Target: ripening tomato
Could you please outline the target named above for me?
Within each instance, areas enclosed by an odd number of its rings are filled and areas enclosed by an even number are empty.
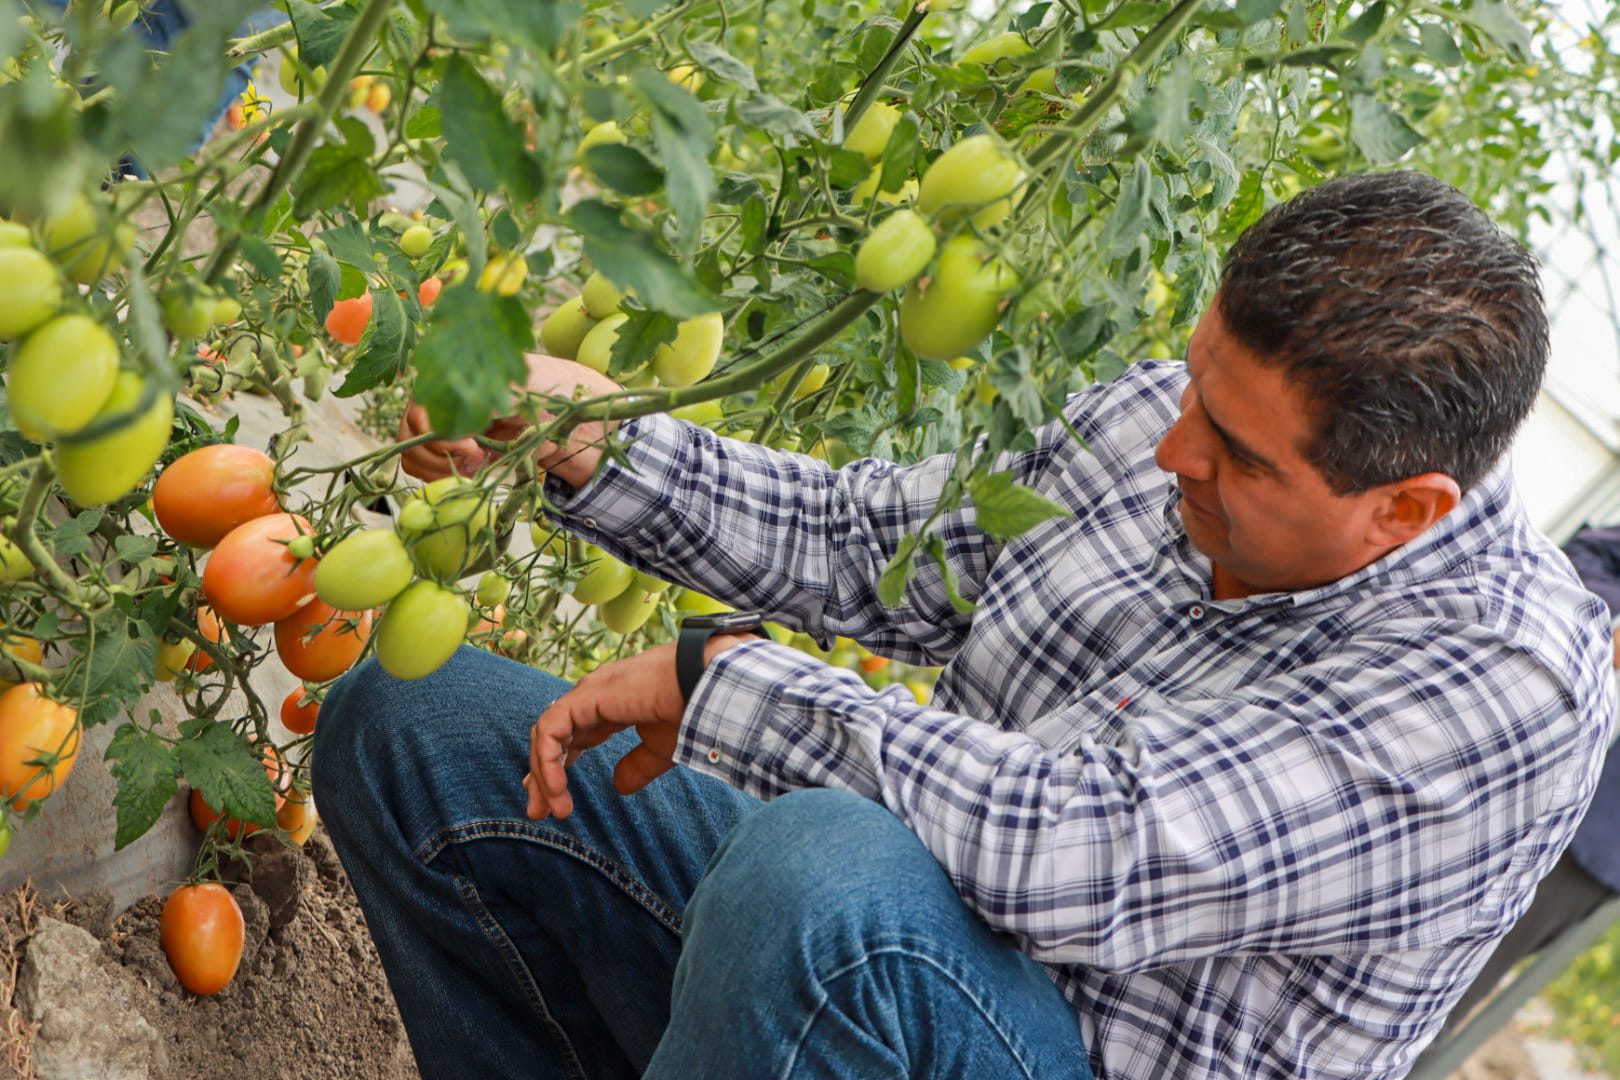
[[[46,699],[38,683],[23,682],[0,694],[0,798],[10,799],[13,809],[24,812],[32,802],[49,796],[67,780],[80,749],[80,733],[77,711],[71,706]]]
[[[283,513],[258,518],[235,528],[221,540],[207,560],[203,573],[203,591],[211,607],[224,619],[243,626],[257,626],[288,618],[314,595],[315,558],[297,559],[287,549],[287,542],[310,532],[309,522],[301,516]]]
[[[967,49],[960,57],[960,62],[992,66],[1003,59],[1017,59],[1031,54],[1034,50],[1030,43],[1020,33],[1008,31],[994,36]]]
[[[159,682],[171,682],[184,670],[188,668],[197,649],[196,644],[188,638],[177,641],[160,641],[157,651],[156,677]]]
[[[882,156],[892,133],[901,118],[900,110],[883,102],[872,101],[853,126],[846,133],[843,144],[845,148],[853,150],[874,161]]]
[[[678,610],[688,614],[716,614],[735,610],[731,606],[711,597],[697,593],[688,587],[676,598],[675,606]]]
[[[612,350],[617,340],[619,329],[630,317],[622,313],[607,315],[592,326],[580,343],[574,357],[576,361],[601,373],[607,373],[610,367]]]
[[[190,451],[165,468],[153,488],[153,507],[161,529],[174,540],[196,547],[211,548],[233,529],[249,521],[278,512],[274,483],[275,464],[268,456],[254,448],[232,444],[215,444]]]
[[[544,348],[550,355],[566,359],[574,359],[582,342],[595,323],[580,300],[572,298],[564,301],[543,320],[541,327],[541,341]]]
[[[359,342],[372,315],[373,300],[369,291],[358,297],[336,301],[326,317],[325,326],[327,333],[342,344],[355,345]]]
[[[897,205],[912,202],[918,197],[919,185],[916,179],[908,178],[903,181],[898,190],[893,192],[879,189],[882,177],[882,169],[874,167],[867,177],[852,189],[851,198],[854,203],[864,205],[875,197],[881,202],[892,205]]]
[[[522,254],[515,252],[492,254],[481,273],[477,284],[478,290],[495,293],[503,297],[515,296],[521,289],[527,277],[527,265]]]
[[[337,610],[318,597],[310,601],[289,617],[275,623],[274,636],[278,655],[288,671],[306,682],[321,683],[335,678],[351,668],[363,650],[372,630],[373,613],[368,609],[357,613]]]
[[[433,242],[434,238],[432,230],[427,225],[415,224],[408,227],[400,236],[399,245],[402,251],[410,258],[419,258],[427,253]]]
[[[399,594],[412,580],[416,571],[404,543],[394,529],[362,530],[345,538],[331,548],[318,565],[314,581],[318,596],[329,605],[341,611],[367,610],[384,604]]]
[[[452,656],[467,634],[471,611],[464,597],[432,581],[420,580],[415,582],[388,605],[377,631],[376,656],[383,669],[395,678],[405,680],[423,677],[436,670]]]
[[[724,322],[720,312],[712,312],[680,322],[674,341],[657,346],[652,362],[653,372],[662,384],[672,387],[684,387],[698,382],[711,372],[719,356],[723,340]]]
[[[376,83],[369,91],[366,97],[365,108],[374,114],[381,114],[386,110],[392,99],[391,89],[386,83]]]
[[[626,294],[597,270],[586,280],[580,295],[580,299],[589,315],[594,319],[601,319],[620,312],[620,306]]]
[[[576,159],[584,163],[588,151],[594,147],[610,145],[622,145],[628,140],[616,121],[609,120],[595,124],[580,140],[576,149]]]
[[[62,287],[56,268],[45,255],[29,246],[0,247],[0,341],[23,337],[57,312],[62,302]]]
[[[971,212],[973,224],[982,229],[995,225],[1011,213],[1012,195],[1022,183],[1025,175],[1022,165],[989,134],[979,134],[960,140],[935,159],[923,177],[919,193],[919,208],[928,215]]]
[[[228,636],[223,625],[215,612],[205,605],[200,605],[196,612],[196,622],[199,631],[205,639],[216,644],[228,642]],[[194,672],[202,672],[213,666],[214,661],[207,651],[201,648],[196,648],[186,663],[186,668]]]
[[[653,594],[659,594],[666,591],[671,587],[671,583],[654,577],[640,570],[634,572],[632,579],[632,587]]]
[[[214,323],[218,325],[228,325],[239,319],[242,313],[242,306],[240,301],[230,296],[221,296],[212,303],[212,318]]]
[[[601,604],[623,593],[630,587],[634,574],[633,569],[611,555],[592,545],[587,545],[587,558],[592,561],[588,570],[575,585],[573,597],[582,604]]]
[[[31,248],[33,244],[31,233],[26,225],[16,222],[0,219],[0,248]]]
[[[290,792],[282,808],[277,814],[277,825],[288,833],[288,839],[297,846],[302,846],[312,834],[318,819],[308,793],[295,789]]]
[[[6,635],[0,645],[0,651],[19,660],[37,665],[43,661],[43,645],[38,639],[24,635]],[[18,684],[0,679],[0,692],[8,690]]]
[[[602,623],[615,633],[630,634],[645,624],[656,610],[659,602],[659,597],[636,588],[632,585],[616,596],[598,605],[597,614]]]
[[[421,282],[418,291],[418,302],[423,307],[431,307],[439,297],[443,286],[443,280],[437,277],[429,277]]]
[[[195,288],[182,288],[169,293],[162,300],[162,309],[165,326],[174,337],[185,339],[195,339],[204,337],[212,327],[215,320],[216,300],[209,292]]]
[[[969,235],[959,235],[946,242],[941,249],[936,273],[923,285],[914,281],[907,290],[900,304],[900,327],[902,339],[915,354],[929,359],[948,360],[972,351],[995,327],[1000,317],[1001,298],[1016,285],[1016,275]]]
[[[875,292],[885,292],[907,285],[924,270],[935,254],[937,244],[933,231],[923,217],[911,209],[901,209],[892,213],[876,226],[862,244],[855,257],[855,273],[862,287]]]
[[[399,520],[412,559],[422,574],[442,580],[455,580],[467,574],[488,550],[493,539],[496,510],[491,493],[468,479],[458,476],[450,476],[429,483],[403,507]],[[431,512],[431,519],[423,514],[424,507]]]
[[[8,404],[15,426],[28,438],[38,443],[80,431],[95,417],[111,393],[118,375],[119,349],[113,337],[95,320],[83,314],[69,314],[50,319],[14,347],[7,373]]]
[[[57,449],[58,480],[67,496],[83,507],[94,507],[117,501],[135,489],[156,463],[168,445],[175,404],[169,392],[159,387],[152,401],[140,415],[120,429],[84,442],[63,442]],[[120,372],[110,396],[95,419],[100,420],[128,412],[137,407],[146,389],[146,379],[133,371]]]
[[[65,209],[46,220],[42,229],[45,249],[69,277],[80,284],[93,285],[105,274],[118,270],[134,245],[134,227],[124,221],[106,230],[98,219],[96,207],[88,196],[78,193],[73,196]]]
[[[475,598],[481,607],[493,608],[503,603],[509,593],[510,587],[506,579],[499,573],[493,570],[485,573],[479,580],[475,593]]]
[[[320,706],[318,701],[303,703],[308,694],[301,686],[289,692],[283,701],[280,711],[280,718],[283,725],[290,733],[297,735],[307,735],[313,732],[315,728]]]
[[[725,408],[719,400],[710,400],[679,407],[670,411],[670,416],[706,427],[711,427],[725,417]]]
[[[160,941],[171,968],[182,985],[191,992],[202,995],[214,995],[229,985],[239,966],[245,943],[245,922],[239,906],[229,890],[222,885],[213,882],[177,887],[165,901],[160,918]]]

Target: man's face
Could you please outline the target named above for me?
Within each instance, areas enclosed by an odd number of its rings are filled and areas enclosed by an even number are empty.
[[[1335,581],[1370,563],[1386,550],[1368,541],[1380,496],[1377,490],[1350,496],[1336,496],[1302,452],[1313,430],[1303,393],[1287,382],[1281,368],[1268,367],[1228,334],[1215,304],[1211,305],[1194,331],[1186,357],[1190,380],[1181,402],[1181,415],[1156,448],[1156,463],[1176,476],[1182,495],[1180,513],[1191,543],[1215,564],[1215,595],[1222,598],[1309,588]]]

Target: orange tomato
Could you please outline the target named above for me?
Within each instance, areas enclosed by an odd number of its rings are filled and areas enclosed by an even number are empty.
[[[0,646],[0,651],[20,660],[34,664],[40,664],[43,659],[43,645],[37,639],[23,635],[6,635]],[[0,679],[0,690],[8,689],[18,684]]]
[[[153,488],[152,503],[160,527],[177,542],[210,549],[236,527],[254,519],[276,513],[278,507],[274,487],[274,462],[264,453],[251,447],[218,443],[189,452],[164,469]]]
[[[217,883],[179,886],[165,901],[160,918],[160,941],[172,970],[185,988],[197,994],[212,995],[229,985],[239,966],[245,943],[245,922],[239,906],[228,889]]]
[[[430,277],[421,282],[418,292],[418,300],[420,305],[424,307],[431,307],[439,296],[443,286],[443,281],[436,277]]]
[[[81,740],[76,709],[44,697],[39,684],[24,682],[0,694],[0,797],[10,799],[13,809],[24,812],[33,801],[47,797],[65,782],[78,755]]]
[[[887,669],[891,662],[889,658],[872,655],[860,657],[859,666],[863,672],[874,673]]]
[[[355,345],[360,341],[373,310],[373,300],[369,292],[358,297],[335,302],[325,321],[326,331],[336,340],[347,345]]]
[[[317,558],[295,559],[287,543],[312,532],[308,521],[297,515],[282,513],[264,516],[236,527],[218,543],[203,569],[203,592],[214,611],[226,620],[244,626],[257,626],[288,618],[313,597]]]
[[[227,638],[224,628],[215,612],[204,604],[197,608],[196,619],[198,629],[207,640],[216,643],[225,642]],[[213,666],[214,660],[204,649],[198,648],[191,655],[186,664],[187,669],[196,672],[202,672]]]
[[[322,683],[335,678],[351,668],[363,649],[372,629],[373,613],[369,610],[357,614],[339,611],[317,597],[289,617],[276,623],[274,634],[277,651],[287,671],[307,682]]]
[[[302,846],[312,834],[317,821],[317,817],[308,793],[295,790],[289,794],[283,807],[277,814],[277,825],[289,834],[289,838],[294,844]]]
[[[306,695],[306,691],[302,687],[292,690],[284,699],[280,711],[280,718],[284,727],[290,732],[296,735],[307,735],[314,731],[319,710],[319,702],[311,702],[306,705],[300,703]]]

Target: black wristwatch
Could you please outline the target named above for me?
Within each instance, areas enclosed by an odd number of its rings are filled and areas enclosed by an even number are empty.
[[[677,643],[676,670],[683,701],[689,702],[705,670],[705,650],[708,640],[717,634],[730,633],[751,633],[764,638],[770,637],[764,630],[764,618],[760,613],[733,611],[714,614],[697,614],[688,617],[682,624]]]

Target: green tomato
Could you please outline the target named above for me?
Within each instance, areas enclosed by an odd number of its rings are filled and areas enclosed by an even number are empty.
[[[593,546],[588,548],[588,557],[595,559],[594,563],[584,576],[576,583],[573,595],[581,604],[601,604],[619,595],[630,587],[635,572],[629,566],[610,555]]]
[[[7,815],[0,814],[0,857],[2,857],[8,852],[11,841],[11,832],[9,824],[9,819]]]
[[[60,315],[43,324],[14,349],[8,374],[8,403],[15,426],[28,438],[38,443],[81,430],[95,417],[111,393],[118,375],[119,352],[116,342],[99,323],[84,314]]]
[[[880,202],[891,205],[898,205],[911,202],[916,199],[919,188],[918,182],[913,178],[906,179],[897,192],[880,191],[878,186],[881,180],[882,169],[874,167],[865,180],[861,181],[852,191],[852,199],[857,204],[864,205],[875,196]]]
[[[376,657],[386,673],[403,680],[421,678],[435,671],[452,656],[465,637],[471,613],[466,600],[454,591],[431,581],[416,581],[399,594],[389,605],[375,634]]]
[[[960,58],[960,62],[992,66],[1002,60],[1019,58],[1030,54],[1035,50],[1022,35],[1016,32],[1006,32],[995,36],[966,50]]]
[[[32,247],[32,239],[29,229],[25,225],[15,222],[0,220],[0,248],[10,248],[19,247],[28,248]]]
[[[630,317],[622,313],[604,317],[591,328],[580,342],[574,360],[604,374],[609,370],[612,350],[618,336],[619,329]]]
[[[720,400],[709,400],[675,408],[668,413],[673,417],[710,428],[725,417],[725,410]]]
[[[507,580],[495,571],[488,571],[480,578],[474,595],[479,607],[492,608],[503,602],[507,597],[509,590]]]
[[[1005,151],[995,138],[986,133],[962,139],[935,159],[922,179],[919,194],[919,207],[925,214],[950,216],[971,210],[973,224],[982,229],[991,227],[1006,217],[1012,208],[1011,196],[1019,187],[1025,176],[1022,165]]]
[[[408,536],[426,532],[433,528],[436,520],[432,507],[423,500],[414,496],[402,509],[398,521],[399,527]]]
[[[278,82],[284,92],[295,97],[301,97],[307,94],[318,92],[326,81],[326,70],[324,66],[318,67],[309,73],[310,77],[307,85],[299,72],[299,65],[295,62],[299,54],[295,48],[286,51],[278,71]]]
[[[427,225],[413,224],[404,231],[399,240],[399,245],[402,251],[410,258],[421,258],[430,248],[434,239],[432,230]]]
[[[723,341],[724,322],[720,312],[713,312],[680,322],[674,341],[659,345],[655,351],[652,363],[653,372],[664,385],[677,388],[694,384],[708,375],[718,359]]]
[[[202,291],[191,289],[180,289],[163,297],[162,308],[165,326],[174,337],[182,339],[196,339],[205,336],[213,326],[218,302]]]
[[[889,139],[901,116],[900,110],[883,102],[872,101],[846,135],[843,144],[845,148],[853,150],[874,161],[882,156]]]
[[[588,314],[595,319],[602,319],[619,312],[625,293],[599,272],[592,273],[585,283],[580,298]]]
[[[426,504],[432,511],[432,524],[424,529],[412,527],[422,519],[417,511],[408,519],[403,512],[399,524],[406,535],[411,556],[421,574],[441,580],[454,580],[468,573],[488,548],[493,537],[496,508],[489,492],[459,475],[430,482],[411,502]]]
[[[63,442],[57,449],[58,479],[68,497],[81,506],[93,507],[116,501],[135,489],[159,459],[168,444],[174,412],[173,398],[161,389],[146,410],[122,428],[86,442]],[[135,372],[119,373],[113,389],[98,415],[97,420],[128,412],[138,405],[146,382]]]
[[[561,558],[567,554],[567,534],[562,530],[548,523],[535,521],[530,523],[530,537],[534,548],[543,554],[555,558]]]
[[[689,588],[683,590],[675,600],[676,609],[684,614],[717,614],[734,610],[731,606]]]
[[[45,255],[31,247],[8,246],[0,248],[0,340],[10,340],[22,337],[49,319],[61,306],[62,286],[55,266]]]
[[[594,125],[580,141],[576,150],[576,157],[584,162],[587,151],[595,147],[609,145],[622,145],[628,140],[616,121],[609,120]]]
[[[907,290],[900,304],[900,331],[905,344],[920,357],[948,361],[971,351],[994,329],[1000,317],[1000,299],[1017,284],[1016,275],[1001,262],[990,256],[972,236],[960,235],[946,242],[941,249],[937,271],[922,289],[914,282]]]
[[[7,537],[0,536],[0,582],[10,583],[30,577],[34,572],[34,566],[20,547]],[[11,527],[8,521],[7,528]]]
[[[622,635],[629,634],[642,627],[657,609],[659,601],[657,596],[631,586],[617,596],[597,606],[597,616],[610,630]]]
[[[301,560],[311,558],[315,553],[315,545],[314,538],[307,534],[301,534],[292,539],[287,545],[287,551],[294,559]]]
[[[855,269],[857,278],[863,288],[876,292],[886,292],[908,284],[924,270],[935,254],[937,243],[932,229],[921,215],[909,209],[900,209],[889,215],[873,229],[856,254]]]
[[[1044,66],[1030,73],[1021,86],[1019,90],[1037,92],[1045,94],[1056,94],[1056,68],[1052,66]]]
[[[638,570],[633,573],[632,586],[637,589],[655,595],[663,592],[670,588],[670,583]]]
[[[392,528],[378,528],[354,533],[331,548],[317,566],[313,583],[319,598],[337,610],[352,612],[369,610],[394,599],[409,585],[416,572],[404,542]]]
[[[546,351],[552,355],[566,359],[574,359],[578,353],[582,342],[595,324],[584,304],[577,299],[564,300],[541,324],[541,342]]]
[[[224,325],[232,323],[239,319],[242,313],[242,304],[236,299],[229,296],[223,296],[214,301],[212,317],[215,324]]]
[[[133,246],[135,229],[127,223],[116,224],[110,237],[102,232],[94,203],[85,195],[78,192],[61,212],[47,219],[43,227],[45,249],[57,260],[68,277],[81,284],[94,285],[105,274],[118,269]]]

